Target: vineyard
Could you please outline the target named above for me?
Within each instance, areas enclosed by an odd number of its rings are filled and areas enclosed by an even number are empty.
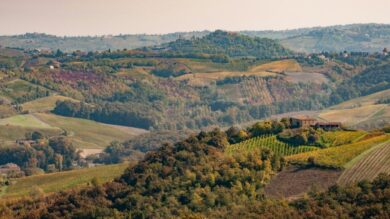
[[[331,132],[326,132],[321,135],[321,140],[324,145],[329,147],[330,146],[338,146],[346,144],[349,144],[357,141],[364,137],[367,133],[364,131],[329,131]]]
[[[371,179],[375,178],[378,174],[383,173],[390,173],[390,143],[386,142],[368,151],[368,153],[358,157],[345,165],[346,170],[342,174],[338,180],[338,184],[344,185],[365,179]]]
[[[316,165],[337,168],[341,168],[347,163],[365,151],[369,149],[374,146],[384,142],[390,139],[390,136],[386,135],[382,135],[350,144],[320,150],[312,151],[300,154],[293,155],[286,158],[289,162],[293,163],[302,164],[307,162],[309,158],[313,158]]]
[[[282,156],[288,156],[307,152],[317,150],[318,148],[317,147],[307,146],[293,146],[280,141],[276,138],[276,135],[265,135],[253,138],[252,138],[237,144],[230,145],[227,150],[228,153],[232,153],[240,151],[240,152],[245,151],[250,151],[257,148],[266,148],[270,149],[276,154]]]

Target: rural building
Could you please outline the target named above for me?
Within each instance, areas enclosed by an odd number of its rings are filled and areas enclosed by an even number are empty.
[[[295,117],[291,117],[290,119],[290,123],[293,128],[298,128],[307,127],[305,128],[315,125],[317,121],[315,119],[305,116],[297,116]]]
[[[321,128],[325,130],[332,130],[341,128],[342,124],[338,122],[318,122],[316,119],[308,117],[309,116],[298,116],[296,117],[291,117],[290,119],[290,123],[292,128],[309,128],[307,127]]]
[[[341,123],[337,122],[317,122],[314,127],[317,128],[321,128],[325,130],[330,130],[337,129],[341,128]]]
[[[0,175],[6,175],[10,173],[11,172],[20,172],[21,170],[19,166],[13,163],[8,163],[4,165],[1,165],[0,168]]]

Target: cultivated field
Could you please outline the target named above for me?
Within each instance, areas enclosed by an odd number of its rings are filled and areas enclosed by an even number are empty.
[[[146,130],[128,127],[109,125],[89,120],[76,118],[64,117],[52,114],[42,113],[32,114],[38,118],[38,119],[51,126],[60,128],[66,131],[68,135],[74,142],[75,146],[79,148],[96,149],[100,149],[104,148],[109,145],[109,143],[115,140],[120,141],[125,141],[136,135],[142,134],[147,132]]]
[[[334,131],[324,132],[321,136],[321,140],[327,147],[334,146],[338,146],[346,144],[349,144],[357,141],[364,137],[367,133],[367,132],[359,130],[357,131]]]
[[[8,125],[25,127],[30,128],[47,129],[51,128],[55,128],[55,127],[48,124],[35,117],[36,116],[31,114],[27,114],[25,115],[18,115],[0,120],[0,125]]]
[[[335,170],[315,168],[301,168],[293,166],[290,166],[276,175],[271,180],[266,186],[264,191],[267,196],[275,198],[281,198],[294,199],[300,197],[305,193],[311,190],[317,191],[326,189],[330,186],[334,185],[342,172],[339,170]]]
[[[76,170],[33,176],[20,178],[15,180],[9,187],[5,187],[5,191],[2,192],[2,198],[18,198],[31,195],[40,191],[45,194],[62,191],[88,185],[93,178],[97,178],[100,183],[104,183],[112,180],[116,177],[120,176],[129,165],[125,163],[124,164],[108,165],[91,168],[87,168]]]
[[[378,92],[370,95],[357,98],[350,100],[329,108],[319,113],[318,114],[318,118],[322,120],[329,121],[336,121],[344,123],[347,126],[360,129],[365,129],[367,130],[379,127],[382,127],[390,122],[390,105],[386,104],[376,104],[378,100],[388,97],[390,94],[390,89],[384,91]]]
[[[374,178],[381,173],[390,173],[390,142],[385,142],[385,143],[378,145],[367,151],[360,156],[357,157],[345,165],[346,170],[342,174],[338,180],[338,183],[342,185],[366,179],[366,180],[370,180]]]
[[[377,145],[387,141],[390,139],[390,135],[381,135],[367,139],[357,142],[350,144],[318,150],[308,152],[294,155],[285,158],[291,163],[307,163],[308,158],[314,158],[315,164],[326,167],[343,168],[344,165],[367,150]]]
[[[19,126],[9,125],[0,125],[0,146],[14,146],[17,139],[23,139],[25,138],[25,134],[29,132],[38,131],[48,137],[61,135],[60,134],[64,131],[58,128],[35,128]]]
[[[317,147],[305,146],[292,146],[278,140],[277,141],[276,135],[263,135],[265,136],[255,137],[239,143],[237,144],[230,145],[227,149],[227,153],[232,153],[246,151],[250,151],[256,148],[267,148],[271,149],[274,153],[278,155],[285,156],[302,153],[310,151],[317,150],[318,148]]]
[[[280,75],[280,73],[289,72],[297,72],[302,70],[298,63],[294,60],[281,60],[259,65],[251,68],[247,71],[221,71],[200,73],[186,74],[176,78],[179,80],[189,80],[190,84],[195,85],[202,85],[212,82],[210,81],[221,80],[228,77],[249,76],[273,76]]]

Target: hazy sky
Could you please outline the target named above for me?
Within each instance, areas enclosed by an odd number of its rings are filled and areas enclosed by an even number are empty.
[[[147,33],[164,33],[182,31],[223,29],[228,30],[240,30],[289,29],[301,27],[320,26],[355,23],[390,23],[390,0],[0,0],[0,35],[9,34],[16,34],[28,32],[41,32],[59,35],[89,35]]]

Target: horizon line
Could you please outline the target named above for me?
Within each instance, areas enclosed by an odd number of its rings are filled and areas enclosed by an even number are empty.
[[[199,30],[185,31],[178,31],[159,33],[127,33],[107,34],[85,35],[62,35],[45,32],[29,32],[10,34],[0,34],[1,38],[2,37],[20,36],[28,34],[35,34],[39,35],[39,34],[58,37],[61,38],[70,37],[105,37],[110,36],[114,37],[121,36],[135,36],[139,35],[154,36],[159,36],[173,34],[181,34],[199,32],[214,32],[220,30],[230,32],[248,32],[252,31],[261,32],[279,32],[299,30],[307,29],[322,28],[340,27],[344,26],[363,25],[381,25],[383,26],[390,25],[390,23],[381,23],[370,22],[366,23],[352,23],[344,24],[324,25],[300,27],[283,29],[260,29],[256,30],[252,29],[235,30],[215,29],[214,30],[208,29]]]

